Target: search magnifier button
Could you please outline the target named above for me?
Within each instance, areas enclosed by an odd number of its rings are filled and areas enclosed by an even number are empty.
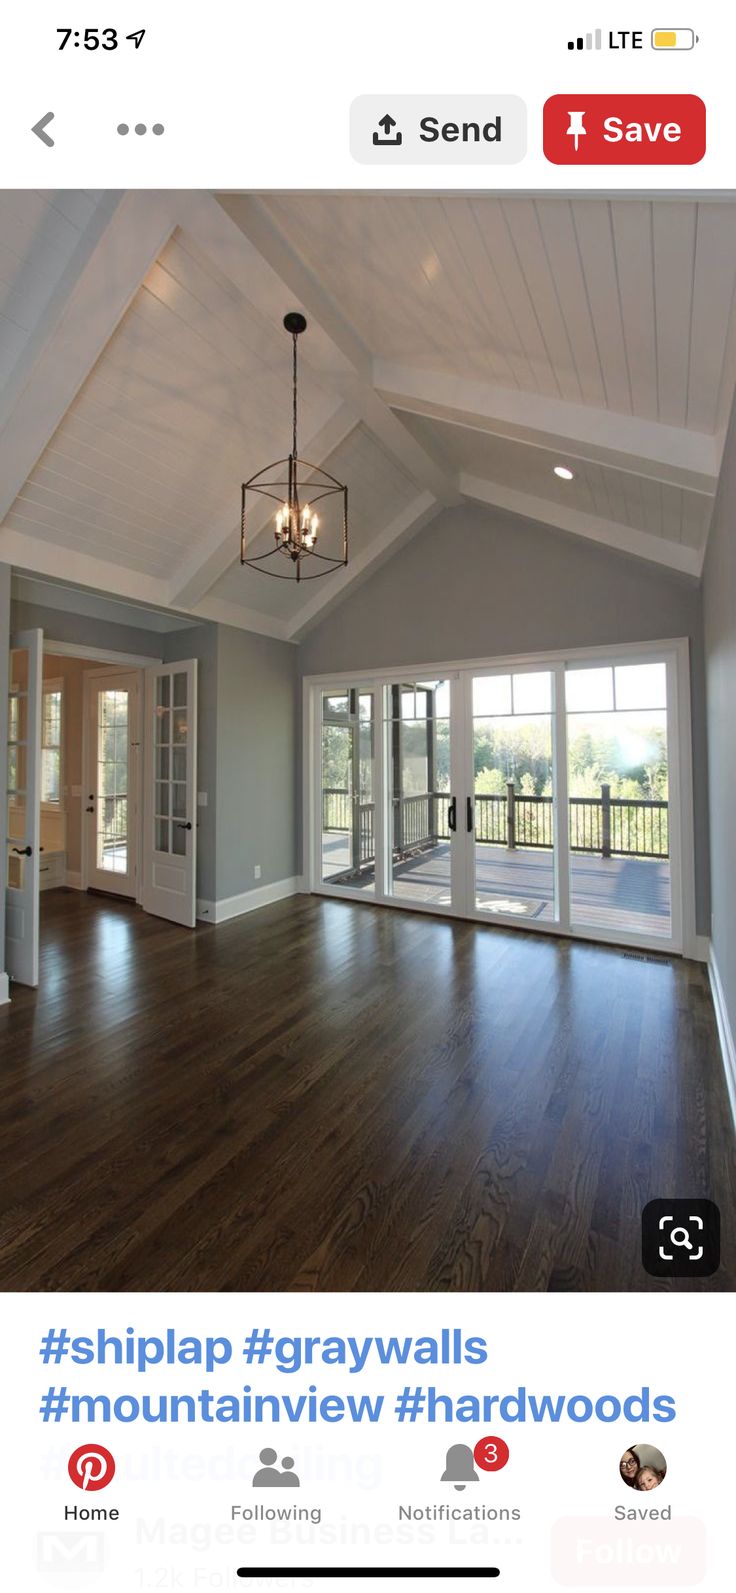
[[[671,1230],[669,1238],[671,1244],[691,1250],[693,1247],[691,1243],[690,1237],[687,1229],[683,1227],[677,1227]]]

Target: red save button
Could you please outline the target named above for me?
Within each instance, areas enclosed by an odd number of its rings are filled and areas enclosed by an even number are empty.
[[[687,94],[574,94],[553,96],[544,104],[543,125],[543,147],[548,160],[559,165],[686,165],[698,163],[704,157],[706,146],[706,107],[699,97]]]

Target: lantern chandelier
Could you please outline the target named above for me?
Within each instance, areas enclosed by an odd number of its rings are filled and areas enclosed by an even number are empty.
[[[319,578],[348,563],[347,487],[323,469],[299,458],[297,443],[298,387],[297,340],[308,324],[302,313],[293,311],[285,315],[283,324],[293,341],[293,416],[292,447],[289,456],[268,466],[242,484],[241,507],[241,563],[276,578],[300,581]],[[262,512],[258,514],[258,499],[272,499],[279,507],[268,522],[274,544],[261,553],[252,551],[260,532],[264,530]],[[340,539],[341,555],[317,550],[329,544],[330,531]],[[327,503],[318,516],[314,506],[331,499],[341,501],[340,505]],[[322,514],[328,523],[323,527]]]

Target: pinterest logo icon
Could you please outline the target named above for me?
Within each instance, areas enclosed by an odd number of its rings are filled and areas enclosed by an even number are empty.
[[[105,1487],[112,1481],[115,1474],[115,1462],[111,1453],[101,1445],[81,1446],[71,1454],[68,1464],[68,1471],[71,1481],[82,1490],[92,1492],[97,1491]]]

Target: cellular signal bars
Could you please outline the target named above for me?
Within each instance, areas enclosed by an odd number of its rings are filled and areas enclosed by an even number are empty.
[[[576,39],[568,41],[568,50],[581,50],[585,49],[589,50],[593,49],[600,50],[602,47],[602,29],[596,29],[594,33],[587,33],[584,37],[579,35]]]

